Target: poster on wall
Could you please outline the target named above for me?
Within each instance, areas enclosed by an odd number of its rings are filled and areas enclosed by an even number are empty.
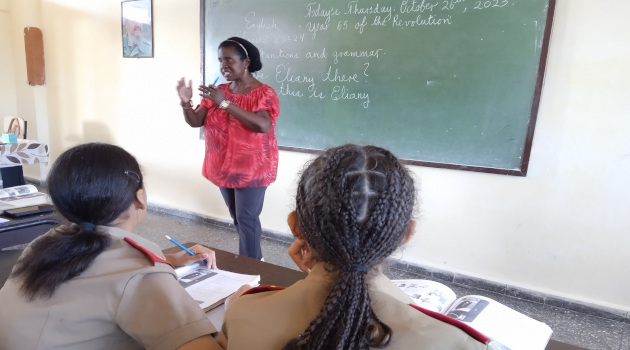
[[[152,0],[129,0],[121,2],[122,41],[123,57],[142,58],[153,58],[152,16]]]

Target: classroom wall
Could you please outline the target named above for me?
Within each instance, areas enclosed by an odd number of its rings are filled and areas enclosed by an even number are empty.
[[[419,223],[415,237],[396,257],[405,261],[437,267],[604,306],[630,310],[630,282],[625,276],[630,267],[626,249],[630,244],[630,187],[628,179],[630,172],[629,64],[630,48],[627,44],[630,25],[623,14],[630,12],[630,3],[625,0],[608,0],[605,7],[587,0],[558,0],[542,97],[527,178],[439,169],[412,167],[420,188]],[[197,130],[184,124],[175,89],[176,82],[182,75],[199,84],[199,1],[154,1],[154,59],[121,58],[120,2],[104,0],[8,0],[10,5],[18,113],[35,115],[39,133],[49,142],[53,159],[68,147],[91,140],[116,143],[132,152],[144,166],[150,203],[225,220],[230,218],[217,189],[200,176],[204,147]],[[278,181],[269,187],[261,219],[265,229],[289,234],[285,219],[292,207],[297,173],[311,155],[281,151]],[[44,36],[47,84],[42,88],[24,86],[23,49],[20,27],[39,24]],[[47,168],[43,165],[38,172],[34,177],[44,179]]]
[[[27,138],[49,143],[48,132],[49,120],[48,116],[47,93],[49,89],[45,86],[30,86],[27,82],[27,71],[25,61],[24,34],[24,28],[32,26],[42,29],[41,14],[41,5],[39,1],[24,1],[4,0],[10,18],[8,31],[13,48],[10,52],[12,59],[13,80],[15,92],[15,102],[17,106],[15,114],[27,120]],[[45,179],[49,165],[25,165],[23,168],[24,176],[33,179]],[[47,45],[46,36],[44,32],[44,54],[46,54]]]
[[[14,83],[13,46],[11,39],[10,28],[11,26],[8,0],[0,0],[0,125],[3,125],[4,117],[16,115],[17,110],[15,84]]]

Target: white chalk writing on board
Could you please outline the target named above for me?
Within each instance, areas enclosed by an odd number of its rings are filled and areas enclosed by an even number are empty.
[[[509,0],[491,0],[479,1],[453,0],[431,1],[401,0],[398,7],[383,5],[363,6],[358,0],[353,0],[342,6],[326,7],[317,2],[307,3],[304,10],[304,21],[292,28],[280,19],[260,17],[253,10],[243,16],[243,26],[254,44],[279,44],[293,42],[318,41],[320,32],[352,31],[361,36],[368,27],[378,31],[380,27],[400,27],[411,28],[416,27],[449,25],[454,21],[452,13],[465,14],[469,7],[473,10],[481,10],[498,9],[509,4]],[[279,85],[279,95],[296,98],[319,99],[327,99],[338,102],[357,102],[364,108],[369,108],[371,102],[369,94],[360,85],[369,83],[368,69],[370,64],[377,64],[379,58],[387,54],[387,49],[383,47],[352,48],[331,50],[324,45],[320,49],[304,51],[292,51],[282,48],[261,48],[261,59],[282,60],[274,69],[274,79]],[[305,59],[327,61],[330,57],[336,66],[342,60],[352,60],[363,59],[361,70],[353,72],[342,72],[329,66],[322,72],[322,76],[304,76],[290,65],[291,60]]]
[[[522,163],[524,146],[528,153],[531,143],[523,143],[538,102],[541,74],[548,43],[547,30],[551,15],[547,16],[552,0],[309,0],[302,2],[287,0],[273,0],[269,2],[221,0],[204,0],[204,80],[213,80],[218,69],[216,47],[228,36],[240,36],[254,43],[260,50],[263,67],[255,76],[275,89],[281,99],[282,121],[277,124],[278,139],[281,145],[318,149],[342,142],[375,142],[395,150],[404,158],[429,162],[506,169],[517,172]]]

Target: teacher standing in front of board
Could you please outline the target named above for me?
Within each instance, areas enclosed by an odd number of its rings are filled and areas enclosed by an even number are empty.
[[[219,44],[218,53],[221,74],[229,83],[218,85],[198,86],[203,101],[194,109],[192,105],[192,80],[187,86],[184,78],[178,81],[177,88],[186,122],[192,127],[203,127],[206,145],[202,174],[219,188],[228,208],[239,236],[239,254],[262,260],[260,241],[262,232],[259,216],[262,210],[266,188],[276,180],[278,161],[278,149],[275,131],[276,121],[279,115],[279,100],[274,89],[256,79],[252,74],[262,68],[259,50],[247,40],[237,37],[231,37]]]

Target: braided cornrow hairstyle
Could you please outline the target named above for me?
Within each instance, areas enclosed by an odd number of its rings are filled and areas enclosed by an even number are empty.
[[[375,146],[361,146],[349,144],[327,150],[313,161],[303,172],[297,189],[296,206],[300,228],[306,240],[326,264],[338,272],[337,278],[319,314],[302,334],[288,342],[283,349],[367,349],[371,347],[383,348],[387,346],[392,335],[391,329],[377,318],[372,309],[365,274],[359,267],[373,268],[396,250],[404,238],[412,218],[416,194],[412,177],[407,170],[391,152]]]

